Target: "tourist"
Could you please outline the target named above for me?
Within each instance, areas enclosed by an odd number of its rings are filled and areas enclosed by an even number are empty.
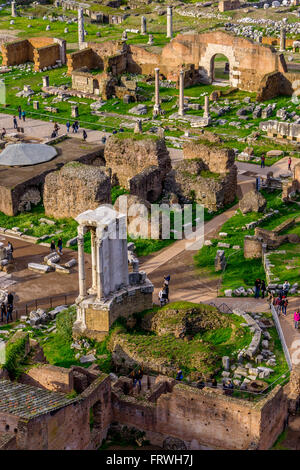
[[[169,289],[168,285],[163,285],[163,298],[165,303],[169,302]]]
[[[117,134],[117,130],[113,130],[112,134],[113,132],[113,134]]]
[[[183,374],[181,369],[178,369],[176,377],[176,380],[181,381],[182,381],[183,377]]]
[[[72,125],[72,133],[76,133],[77,131],[75,123],[75,121]]]
[[[22,112],[20,104],[18,107],[18,114],[20,121],[22,117]]]
[[[217,388],[218,384],[216,379],[215,378],[214,376],[211,383],[211,385],[213,388]]]
[[[261,155],[261,168],[265,168],[265,156],[263,155]]]
[[[101,141],[104,145],[106,142],[106,138],[104,135],[101,139]]]
[[[269,305],[270,309],[272,305],[275,305],[275,299],[273,291],[270,291],[269,293],[268,300],[267,298]]]
[[[50,252],[52,252],[56,251],[56,247],[55,242],[56,241],[52,240],[50,246]]]
[[[13,123],[14,129],[17,129],[18,128],[18,124],[17,121],[16,116],[13,116]]]
[[[260,279],[256,279],[255,284],[255,298],[259,298],[261,285],[261,281]]]
[[[266,285],[264,280],[262,280],[261,285],[261,291],[262,297],[264,300],[265,296],[266,290]]]
[[[2,302],[0,310],[1,318],[1,320],[0,320],[2,324],[4,321],[4,319],[6,316],[7,315],[6,308],[5,304]]]
[[[166,276],[164,276],[164,283],[165,285],[169,285],[170,279],[170,275]]]
[[[9,305],[13,306],[14,298],[13,294],[10,292],[9,291],[7,298],[7,305]]]
[[[23,110],[22,114],[23,122],[25,122],[26,114],[25,110]]]
[[[5,137],[6,133],[6,129],[3,127],[1,135],[1,139],[3,139]]]
[[[278,296],[275,301],[275,308],[278,315],[279,316],[281,312],[281,305],[282,299]]]
[[[199,389],[203,389],[205,387],[205,383],[203,379],[203,377],[199,377],[197,383],[196,382],[196,387]]]
[[[83,141],[86,141],[87,137],[87,133],[84,129],[83,131]]]
[[[52,139],[57,137],[56,131],[54,129],[51,134],[51,137]]]
[[[283,285],[282,289],[284,297],[285,295],[286,297],[288,293],[290,288],[290,283],[286,280]]]
[[[165,302],[164,297],[163,289],[161,289],[158,294],[159,301],[160,303],[160,307],[164,306]]]
[[[67,133],[69,133],[70,127],[71,125],[69,121],[66,122]]]
[[[291,167],[292,161],[291,157],[289,157],[288,160],[288,171],[292,171]]]
[[[7,307],[7,315],[6,320],[7,318],[7,322],[8,324],[9,320],[13,321],[12,313],[13,311],[13,306],[12,304],[8,304]]]
[[[282,312],[285,317],[287,314],[288,299],[285,297],[284,297],[281,302],[282,303],[281,308],[282,306]]]
[[[14,249],[12,244],[9,240],[8,243],[8,250],[11,256],[12,259],[13,257],[13,253]]]
[[[54,125],[54,130],[56,134],[57,136],[58,134],[58,132],[60,128],[58,124],[55,122]]]
[[[139,385],[139,393],[141,390],[142,386],[141,381],[143,377],[143,372],[141,368],[139,368],[135,374],[134,376],[133,389],[135,386],[137,382]]]
[[[297,330],[299,326],[300,316],[300,310],[298,307],[297,311],[294,312],[294,325]]]
[[[75,133],[77,133],[79,128],[79,123],[77,120],[74,122],[75,128]]]
[[[60,237],[57,243],[58,251],[60,255],[63,255],[62,248],[63,250],[63,242],[61,237]]]
[[[230,379],[226,382],[228,383],[223,383],[223,388],[225,396],[226,395],[232,395],[234,390],[234,386],[231,381]]]

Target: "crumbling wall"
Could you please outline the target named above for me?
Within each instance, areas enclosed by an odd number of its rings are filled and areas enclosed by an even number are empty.
[[[87,48],[67,55],[67,60],[68,72],[69,76],[73,71],[86,67],[88,69],[92,69],[96,68],[103,69],[103,62],[101,58],[96,54],[92,48]]]
[[[22,383],[35,386],[40,388],[44,388],[50,390],[67,394],[71,392],[74,389],[73,370],[61,367],[53,366],[49,364],[43,364],[30,368],[26,373],[22,374],[21,381]]]
[[[43,198],[46,215],[57,218],[70,217],[75,217],[79,214],[89,209],[96,209],[100,204],[111,203],[111,194],[110,171],[104,167],[97,167],[90,165],[84,165],[77,162],[70,162],[59,171],[53,172],[47,175],[45,179]]]
[[[147,136],[140,138],[131,137],[125,138],[117,136],[111,136],[107,141],[104,152],[104,157],[106,162],[106,166],[110,167],[112,171],[112,178],[121,186],[130,190],[130,180],[136,175],[140,173],[148,167],[154,165],[158,167],[162,178],[171,170],[171,160],[164,139]]]
[[[235,155],[233,149],[229,148],[224,148],[220,147],[216,144],[210,143],[206,145],[200,141],[193,141],[189,142],[185,142],[183,146],[183,158],[188,160],[195,159],[200,159],[204,164],[204,168],[212,172],[220,173],[224,173],[228,171],[234,164],[235,160]]]
[[[273,73],[266,74],[261,81],[257,94],[257,101],[264,101],[272,99],[279,95],[291,96],[293,92],[292,86],[291,82],[287,79],[285,75],[280,72],[271,72]]]
[[[174,387],[172,393],[161,394],[156,403],[148,403],[144,406],[142,402],[133,399],[125,400],[117,394],[113,392],[113,419],[118,422],[145,431],[152,444],[162,446],[165,439],[169,436],[179,439],[184,442],[188,449],[214,449],[245,450],[251,448],[256,448],[262,450],[269,449],[283,429],[287,413],[287,401],[281,387],[276,387],[267,397],[255,404],[250,402],[223,395],[221,390],[217,390],[206,388],[200,390],[180,384]]]

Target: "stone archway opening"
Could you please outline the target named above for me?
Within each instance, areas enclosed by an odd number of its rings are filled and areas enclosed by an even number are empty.
[[[219,84],[229,85],[230,83],[230,64],[229,60],[227,56],[221,53],[216,53],[218,54],[213,55],[210,62],[210,75],[212,82],[221,83]]]

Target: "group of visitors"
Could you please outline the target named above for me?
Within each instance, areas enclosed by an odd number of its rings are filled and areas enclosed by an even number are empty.
[[[7,298],[7,303],[2,302],[0,310],[0,320],[2,324],[5,320],[6,318],[6,323],[9,323],[9,321],[13,321],[12,312],[13,314],[13,307],[14,297],[12,293],[10,292],[9,291]]]
[[[70,121],[67,121],[66,123],[67,133],[71,132],[70,131],[71,126],[72,128],[72,133],[78,133],[79,127],[79,123],[77,120],[71,125]],[[86,141],[87,137],[87,133],[85,129],[84,128],[82,132],[83,140]]]
[[[164,276],[163,286],[162,287],[158,294],[158,296],[161,308],[164,305],[169,302],[169,289],[170,275],[166,276]]]
[[[62,255],[63,255],[63,242],[61,237],[60,237],[57,243],[57,249],[59,254]],[[56,252],[56,247],[55,240],[52,240],[50,244],[50,252]]]
[[[290,283],[286,280],[282,286],[277,296],[276,296],[272,293],[270,293],[268,300],[271,308],[271,305],[273,305],[275,309],[278,316],[282,315],[285,316],[287,315],[287,309],[289,302],[287,297],[290,289]],[[298,308],[298,309],[294,311],[294,326],[297,330],[299,328],[300,316],[300,308]]]
[[[23,120],[24,123],[26,119],[26,113],[24,109],[22,112],[21,106],[18,106],[18,114],[19,120]],[[14,114],[13,119],[13,125],[14,129],[18,129],[18,122],[16,117]]]
[[[255,298],[259,298],[260,296],[260,291],[261,293],[261,297],[263,298],[265,297],[266,291],[267,290],[266,287],[265,281],[258,278],[257,278],[255,282],[255,294],[254,296]]]

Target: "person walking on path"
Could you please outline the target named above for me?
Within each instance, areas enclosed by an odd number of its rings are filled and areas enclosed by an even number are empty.
[[[14,129],[17,129],[18,128],[18,124],[17,121],[16,116],[13,116],[13,123]]]
[[[265,156],[263,155],[261,155],[261,168],[265,168]]]
[[[63,245],[62,238],[60,237],[57,243],[58,250],[60,255],[62,255],[63,254],[62,249],[63,249]]]
[[[11,259],[13,259],[13,253],[14,249],[12,244],[9,240],[8,243],[8,250],[11,256]]]
[[[71,126],[69,121],[66,122],[67,133],[69,133],[70,129],[70,125]]]
[[[255,284],[255,296],[253,297],[258,298],[259,298],[261,285],[261,281],[260,279],[256,279]]]
[[[58,124],[57,123],[56,121],[54,124],[54,130],[57,137],[58,133],[58,132],[60,128]]]
[[[159,301],[160,303],[160,307],[164,306],[165,302],[164,300],[164,296],[163,289],[161,289],[158,294]]]
[[[285,297],[284,297],[281,302],[282,302],[282,312],[285,317],[287,314],[288,299]]]
[[[275,301],[275,308],[278,316],[280,315],[281,311],[281,305],[282,299],[278,296]]]
[[[298,329],[299,325],[300,317],[300,310],[298,307],[297,311],[294,312],[294,323],[295,329]]]
[[[26,118],[26,113],[24,109],[22,113],[23,122],[25,122]]]
[[[1,323],[3,323],[6,316],[7,316],[6,307],[4,303],[2,303],[1,306],[0,310],[1,318]]]
[[[291,157],[289,157],[288,160],[288,171],[292,171],[291,167],[292,161]]]
[[[87,133],[84,129],[83,131],[83,141],[86,141],[87,137]]]
[[[75,132],[78,133],[79,126],[79,122],[77,120],[74,122],[75,128]]]
[[[8,304],[7,307],[7,322],[8,324],[9,320],[13,321],[12,313],[13,311],[13,306],[12,304]]]
[[[261,289],[262,299],[266,298],[265,297],[266,291],[266,285],[264,280],[262,280],[261,285]]]
[[[290,283],[286,280],[283,285],[282,289],[283,291],[283,295],[286,296],[287,296],[288,293],[290,288]]]
[[[14,301],[14,297],[12,293],[10,292],[9,291],[7,298],[7,305],[11,305],[13,306]]]
[[[6,133],[6,129],[3,127],[1,135],[1,139],[3,139],[5,137]]]
[[[56,250],[55,242],[56,241],[52,240],[50,246],[50,252],[55,252]]]
[[[22,112],[20,104],[18,107],[18,112],[19,120],[21,120],[22,116]]]

